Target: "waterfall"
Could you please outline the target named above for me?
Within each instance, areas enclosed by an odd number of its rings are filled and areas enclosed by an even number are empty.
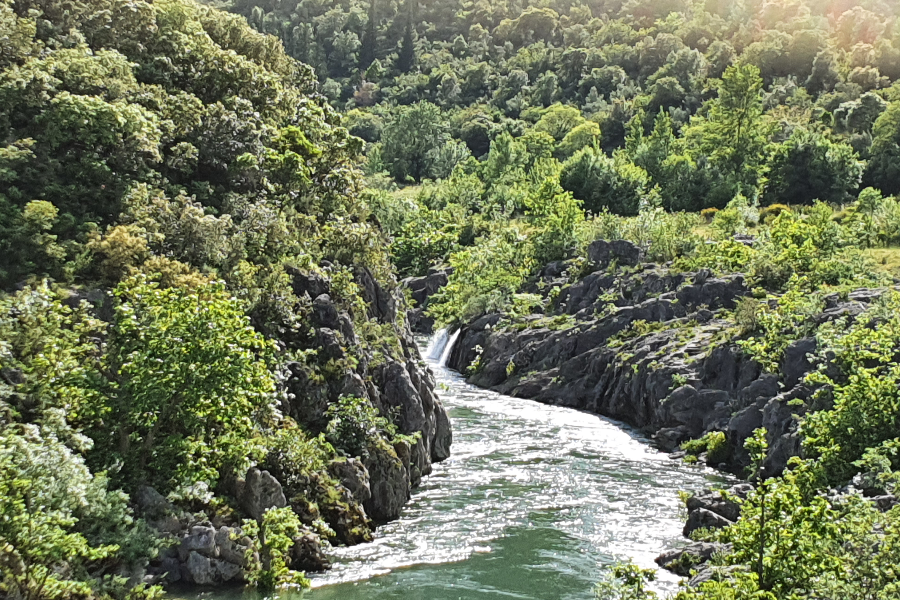
[[[439,362],[447,343],[449,336],[448,329],[442,328],[433,334],[424,353],[424,356],[428,361]]]
[[[426,359],[433,362],[442,367],[445,366],[448,361],[454,345],[460,333],[459,329],[450,334],[447,329],[442,328],[433,335],[424,353]]]

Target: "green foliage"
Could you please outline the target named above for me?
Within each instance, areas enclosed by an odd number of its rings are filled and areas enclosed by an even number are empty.
[[[725,462],[728,458],[730,453],[725,434],[719,431],[709,432],[699,439],[691,440],[682,444],[681,447],[688,455],[699,456],[702,452],[707,452],[707,461],[711,464],[717,464]]]
[[[131,487],[146,480],[167,492],[179,487],[189,488],[198,483],[213,485],[225,467],[240,473],[258,449],[254,439],[255,423],[264,422],[273,411],[275,381],[268,367],[275,346],[253,330],[241,306],[219,283],[207,284],[196,290],[165,289],[141,279],[130,279],[115,290],[119,301],[104,370],[109,380],[106,403],[95,413],[91,431],[100,444],[94,458],[108,468],[121,461],[117,478]]]
[[[98,320],[91,318],[85,304],[73,309],[63,304],[62,300],[45,282],[34,288],[27,287],[17,294],[0,298],[0,369],[16,376],[0,379],[0,422],[23,421],[54,427],[59,435],[70,436],[68,421],[80,422],[98,401],[95,380],[100,348],[97,339],[106,329]]]
[[[109,522],[91,532],[90,521],[109,517],[117,518],[125,529],[130,515],[125,505],[128,498],[119,493],[108,491],[105,477],[92,475],[81,457],[66,446],[51,430],[33,425],[5,426],[0,433],[0,539],[3,548],[0,554],[0,590],[8,597],[29,600],[48,600],[68,598],[90,598],[101,584],[93,579],[90,568],[102,560],[114,565],[122,553],[122,547],[114,542],[129,543],[128,537],[138,537],[130,530],[121,540],[110,534],[115,525]],[[142,551],[150,555],[156,549],[151,541]],[[104,505],[112,509],[104,515]]]
[[[446,127],[438,107],[427,102],[421,102],[414,105],[398,109],[383,131],[381,156],[386,168],[397,181],[404,182],[408,179],[419,182],[425,177],[431,175],[434,165],[438,158],[435,154],[440,151],[446,142]]]
[[[621,217],[604,210],[587,221],[578,229],[579,247],[585,247],[596,239],[614,240],[623,239],[630,241],[644,248],[648,259],[652,261],[665,262],[687,255],[693,255],[699,247],[702,252],[701,238],[693,231],[700,222],[698,215],[687,213],[668,213],[660,208],[647,208],[634,217]]]
[[[694,152],[710,157],[711,163],[725,171],[735,192],[753,189],[764,172],[763,155],[768,135],[768,124],[765,116],[762,95],[763,82],[758,68],[752,65],[729,66],[718,86],[718,97],[707,104],[706,117],[695,117],[689,130],[686,134]]]
[[[858,187],[862,177],[863,166],[852,147],[846,144],[833,142],[824,135],[797,128],[785,143],[777,146],[770,163],[769,179],[763,199],[767,204],[776,203],[809,204],[816,200],[834,203],[842,203],[849,200]]]
[[[575,232],[584,217],[580,207],[581,203],[573,198],[571,194],[563,191],[557,180],[548,176],[539,186],[535,193],[529,195],[525,198],[526,216],[538,229],[530,238],[534,248],[534,260],[541,264],[566,258],[575,245]]]
[[[249,582],[257,587],[260,593],[269,595],[280,589],[291,588],[307,588],[311,584],[304,574],[290,569],[290,551],[294,544],[294,539],[302,534],[302,523],[289,506],[282,508],[271,508],[265,512],[260,523],[250,519],[242,521],[242,534],[252,540],[245,553]]]
[[[337,403],[330,405],[327,410],[326,416],[329,420],[326,430],[326,438],[334,447],[350,457],[368,456],[368,448],[376,440],[380,438],[392,441],[399,436],[395,425],[388,419],[380,415],[377,409],[370,404],[367,400],[355,397],[344,396],[339,399]]]
[[[789,285],[787,291],[781,296],[769,298],[769,306],[755,313],[755,330],[759,332],[749,339],[738,341],[738,345],[766,369],[772,372],[777,372],[784,351],[790,343],[798,339],[805,337],[814,331],[815,326],[811,318],[822,311],[823,303],[818,296],[807,291],[806,280],[794,279]]]
[[[459,240],[461,227],[452,210],[433,211],[426,208],[419,208],[415,219],[410,219],[397,233],[390,246],[396,267],[401,274],[409,276],[417,276],[426,274],[429,267],[442,262],[447,259]]]
[[[649,585],[655,580],[655,572],[651,569],[643,569],[634,564],[629,562],[614,565],[606,578],[597,584],[594,590],[596,600],[654,600],[658,597],[656,593],[648,589]]]
[[[618,157],[608,157],[598,147],[588,147],[581,150],[565,162],[560,177],[560,184],[576,198],[583,202],[585,210],[596,213],[605,209],[615,214],[629,216],[636,215],[639,209],[647,200],[651,191],[651,183],[645,171],[639,167]]]
[[[823,325],[817,332],[821,354],[831,356],[831,364],[838,368],[840,375],[823,369],[810,377],[811,382],[825,386],[818,394],[834,403],[831,410],[814,412],[802,423],[806,447],[811,455],[819,457],[829,481],[844,481],[857,472],[855,461],[862,460],[868,449],[874,449],[895,438],[899,418],[897,385],[900,377],[896,354],[897,341],[900,334],[900,319],[896,310],[900,307],[900,296],[895,292],[888,292],[877,307],[862,315],[849,327],[841,322]],[[900,467],[893,459],[892,467]]]
[[[504,228],[498,228],[476,242],[475,246],[461,249],[450,256],[450,266],[454,269],[448,284],[431,299],[428,312],[441,322],[448,324],[467,321],[482,314],[504,310],[531,271],[534,264],[532,248],[527,244],[525,237],[517,227],[511,226]]]

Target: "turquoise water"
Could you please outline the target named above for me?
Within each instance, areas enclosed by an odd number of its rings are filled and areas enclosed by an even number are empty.
[[[434,473],[423,481],[399,520],[378,529],[374,543],[333,550],[334,569],[312,578],[314,588],[302,594],[303,600],[472,600],[493,599],[552,600],[591,600],[592,588],[609,563],[630,559],[645,567],[655,567],[653,560],[663,549],[681,543],[682,514],[678,490],[697,490],[729,480],[713,471],[675,461],[650,447],[640,435],[602,417],[500,395],[467,385],[460,376],[432,362],[442,399],[451,416],[454,435],[451,458],[435,466]],[[659,572],[658,591],[676,590],[678,578],[665,572]],[[242,597],[239,592],[213,592],[199,597],[223,600]]]

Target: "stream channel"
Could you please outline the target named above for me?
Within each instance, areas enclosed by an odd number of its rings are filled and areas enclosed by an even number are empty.
[[[333,570],[312,577],[313,590],[281,596],[306,600],[592,600],[592,588],[609,564],[630,559],[641,566],[656,568],[653,560],[662,550],[682,544],[683,511],[678,490],[695,491],[728,483],[731,479],[710,469],[684,464],[653,448],[646,437],[625,425],[596,415],[506,396],[468,385],[459,374],[443,367],[453,341],[440,331],[422,352],[436,376],[441,398],[450,415],[453,429],[452,457],[434,467],[433,473],[415,490],[400,519],[379,528],[374,543],[332,549]],[[660,570],[655,586],[658,592],[675,592],[679,578]],[[192,596],[214,600],[238,600],[242,593],[217,591]]]

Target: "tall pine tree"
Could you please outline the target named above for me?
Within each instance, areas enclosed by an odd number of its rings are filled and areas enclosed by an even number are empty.
[[[376,0],[370,0],[368,15],[368,19],[361,43],[359,58],[359,66],[361,70],[366,70],[376,58],[376,45],[377,41],[376,26]]]
[[[413,67],[415,63],[415,48],[413,30],[413,19],[412,2],[410,2],[406,17],[406,23],[399,51],[397,65],[399,70],[405,73],[410,71]]]

